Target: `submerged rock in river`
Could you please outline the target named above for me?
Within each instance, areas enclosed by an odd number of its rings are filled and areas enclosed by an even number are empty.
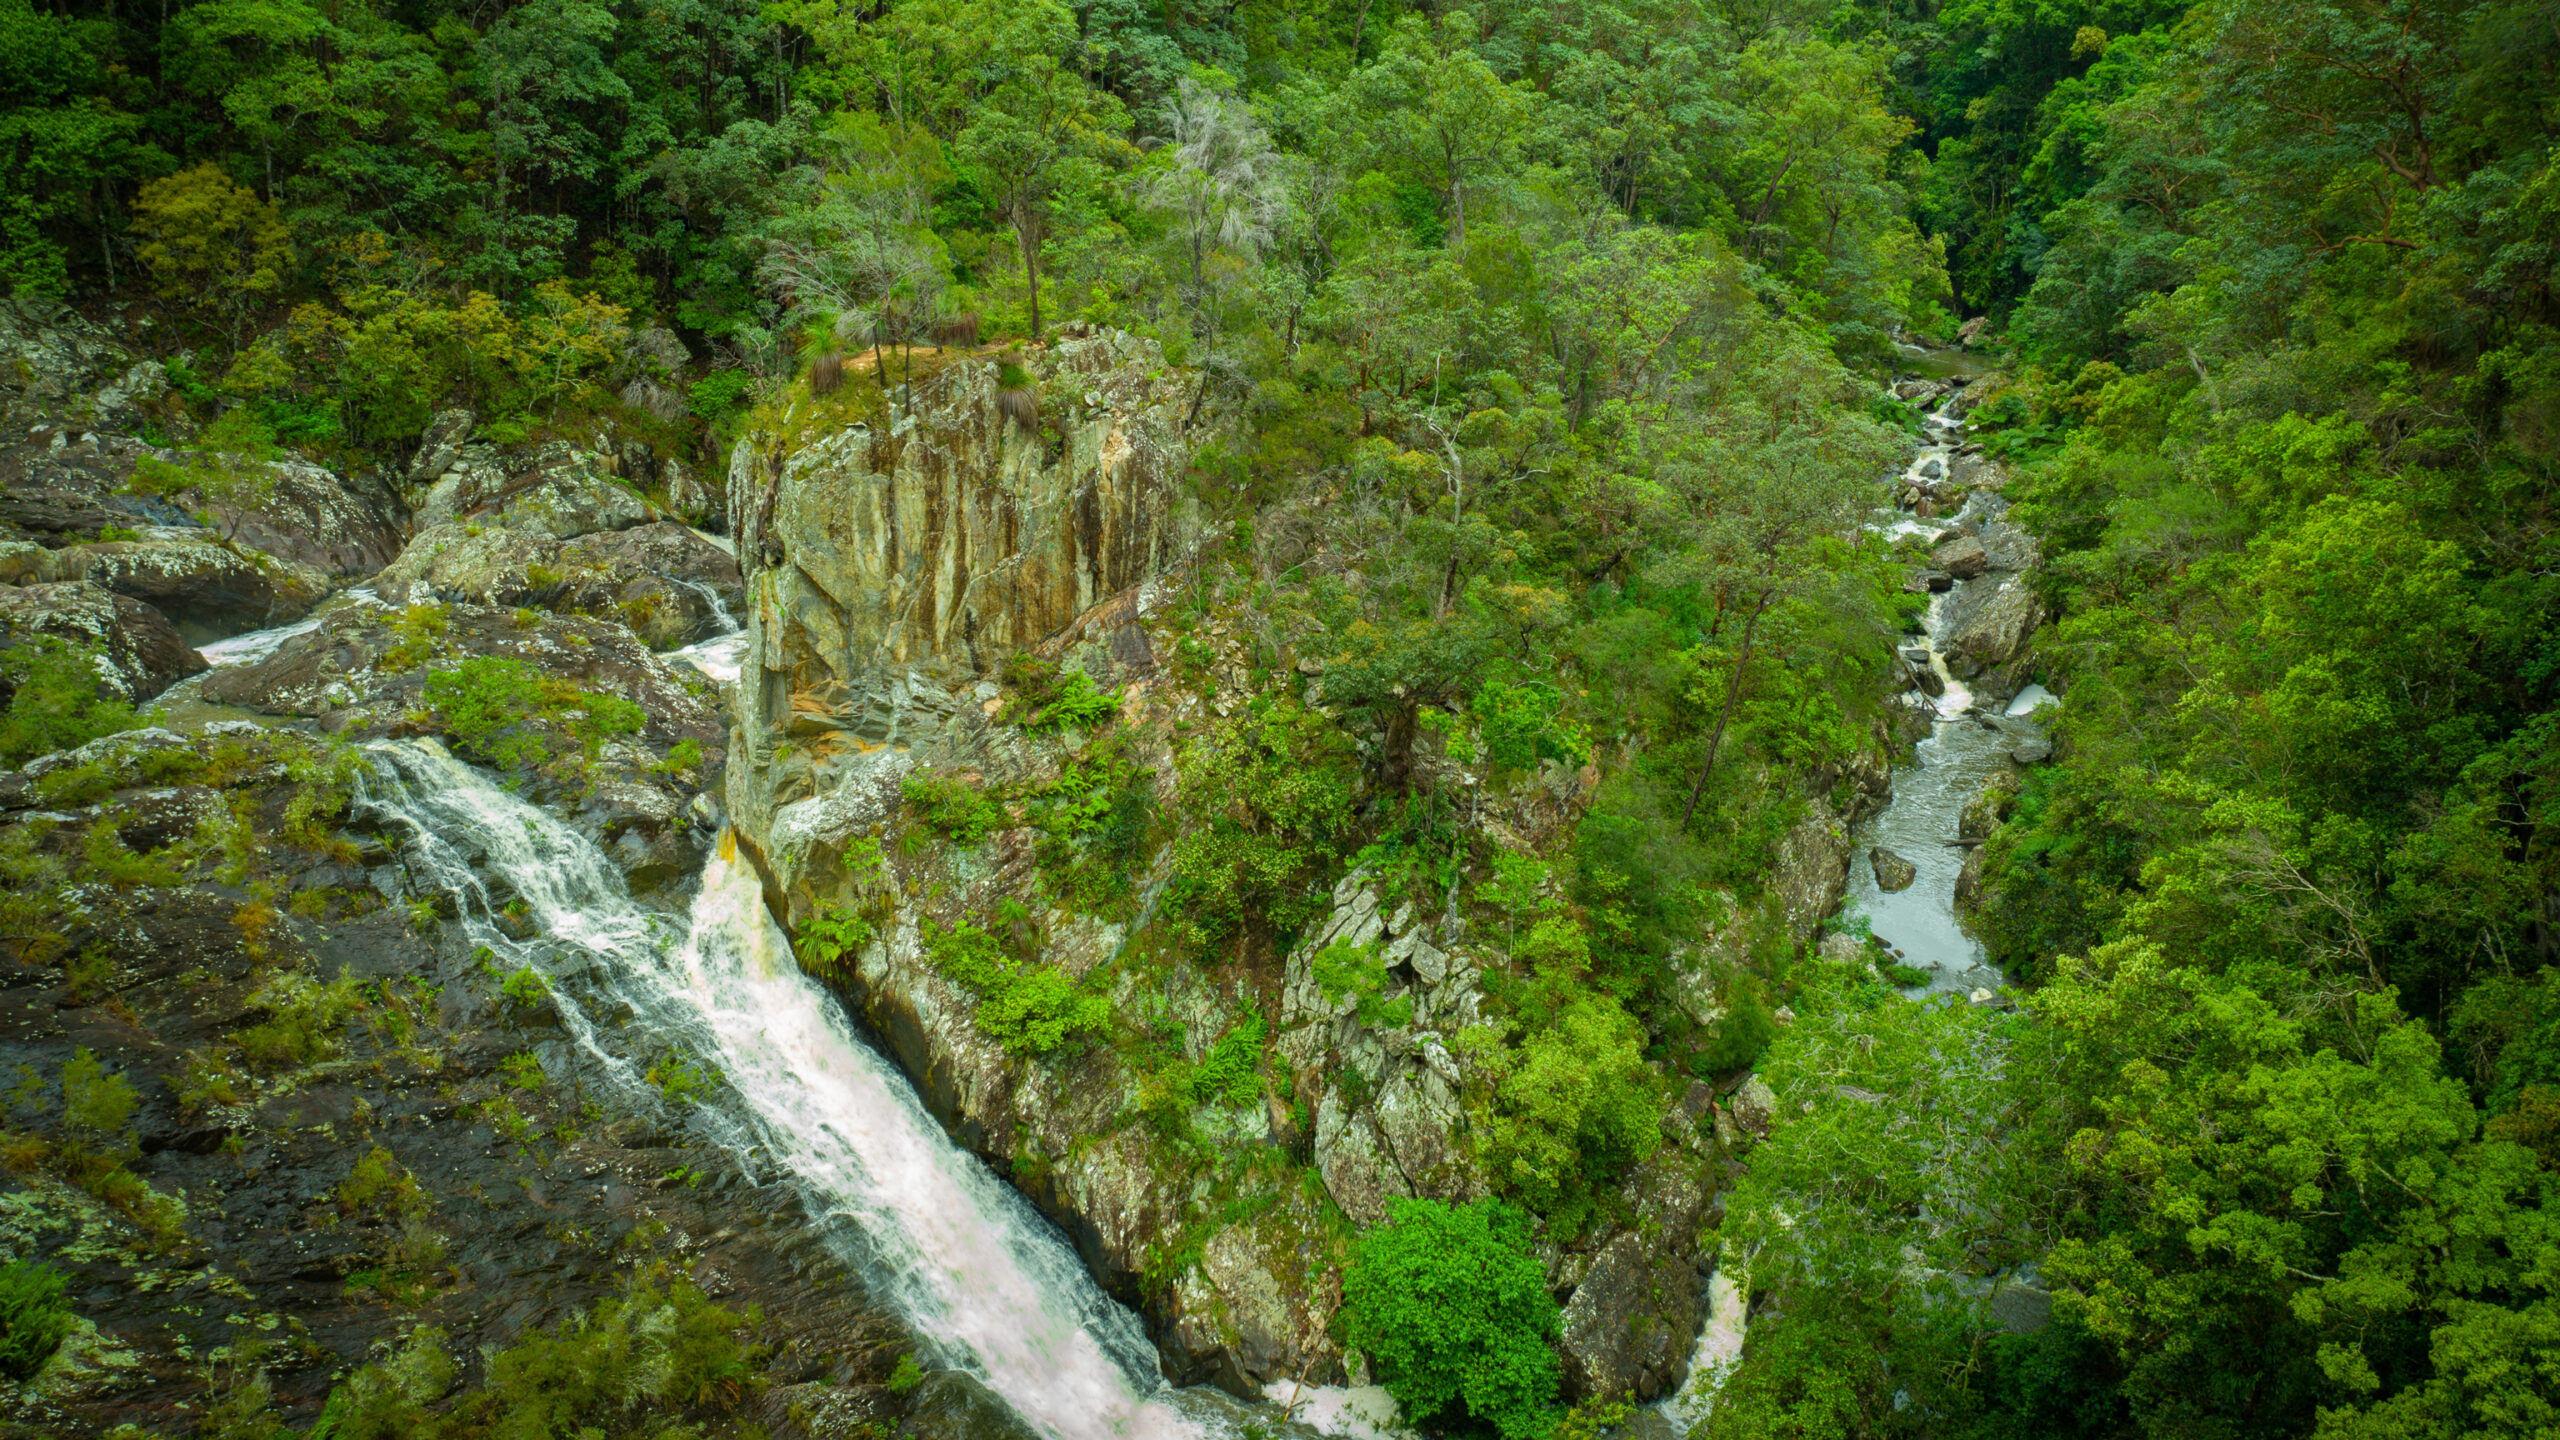
[[[1917,877],[1916,865],[1886,848],[1879,846],[1870,848],[1869,858],[1878,887],[1887,893],[1898,892],[1910,886]]]

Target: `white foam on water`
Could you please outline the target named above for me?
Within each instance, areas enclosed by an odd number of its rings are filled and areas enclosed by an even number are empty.
[[[287,625],[245,633],[197,647],[197,651],[215,668],[251,664],[268,658],[288,640],[318,629],[330,611],[339,608],[340,601],[380,605],[380,600],[371,586],[352,588],[303,619]]]
[[[2005,716],[2012,717],[2025,716],[2045,707],[2059,705],[2061,699],[2041,684],[2030,683],[2013,698],[2004,712]]]
[[[1717,1393],[1739,1362],[1747,1334],[1749,1299],[1747,1280],[1737,1280],[1726,1265],[1719,1264],[1709,1278],[1708,1313],[1691,1358],[1688,1376],[1677,1392],[1654,1407],[1679,1436],[1686,1436],[1690,1429],[1707,1418]]]

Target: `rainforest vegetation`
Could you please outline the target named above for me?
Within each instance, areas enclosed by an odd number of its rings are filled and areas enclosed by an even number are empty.
[[[15,296],[147,321],[192,423],[146,439],[191,447],[201,468],[290,449],[347,469],[401,462],[440,408],[468,403],[491,439],[530,443],[625,403],[597,382],[659,326],[694,353],[676,415],[624,415],[662,453],[714,471],[754,407],[825,363],[887,396],[893,355],[974,327],[996,347],[1107,325],[1158,341],[1218,424],[1191,477],[1235,556],[1281,557],[1261,601],[1267,652],[1323,655],[1322,710],[1274,689],[1188,747],[1170,894],[1195,952],[1250,958],[1306,929],[1347,867],[1505,936],[1470,1119],[1500,1195],[1471,1208],[1409,1203],[1358,1245],[1344,1323],[1417,1420],[1524,1440],[1556,1427],[1553,1324],[1524,1236],[1577,1233],[1653,1146],[1680,1086],[1756,1068],[1789,1103],[1728,1198],[1717,1245],[1760,1302],[1706,1437],[2439,1437],[2548,1434],[2560,1416],[2560,871],[2540,824],[2559,820],[2560,10],[2536,0],[1452,0],[767,0],[0,0],[0,274]],[[2016,983],[2017,1008],[1915,1003],[1792,946],[1770,876],[1780,841],[1887,715],[1914,556],[1863,527],[1919,424],[1886,387],[1909,340],[1949,345],[1970,320],[2003,374],[1970,418],[2045,554],[2037,673],[2062,695],[2055,756],[2002,794],[1974,926]],[[1446,753],[1597,787],[1568,844],[1542,859],[1462,841]],[[54,649],[28,653],[0,739],[27,756],[127,723]],[[1084,999],[1055,1014],[993,935],[950,933],[945,960],[1021,1003],[1007,1044],[1038,1051],[1104,1025]],[[2052,1324],[2008,1334],[1962,1277],[2027,1265],[2053,1295]],[[525,1351],[501,1388],[667,1299],[651,1294]],[[1734,938],[1710,1014],[1672,992],[1707,932]],[[1002,817],[983,795],[909,793],[952,833]],[[1348,953],[1317,961],[1327,990],[1391,1005]],[[1144,834],[1146,814],[1077,794],[1079,824]],[[1477,1298],[1458,1335],[1422,1296]],[[386,1417],[420,1402],[371,1370]]]

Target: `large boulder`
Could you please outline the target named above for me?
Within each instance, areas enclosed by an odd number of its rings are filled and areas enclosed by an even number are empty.
[[[727,737],[714,693],[688,670],[655,655],[618,622],[460,605],[394,610],[374,605],[351,605],[327,611],[312,630],[288,639],[264,659],[216,670],[202,683],[205,700],[270,714],[317,718],[322,728],[354,738],[412,732],[435,717],[424,690],[429,677],[481,655],[520,661],[556,690],[540,712],[512,732],[538,743],[511,759],[529,796],[557,808],[603,846],[637,886],[682,883],[699,870],[702,857],[692,804],[699,787],[715,784]],[[636,704],[644,720],[637,734],[594,742],[576,732],[581,693],[610,695]]]
[[[36,427],[22,440],[0,447],[0,525],[11,535],[51,547],[93,540],[104,527],[189,526],[196,524],[182,504],[129,492],[128,484],[138,460],[161,452],[131,437],[49,424]]]
[[[1996,573],[1996,578],[1987,578],[1967,588],[1941,649],[1959,675],[1969,680],[2021,657],[2042,617],[2042,608],[2026,572]]]
[[[40,295],[23,294],[0,302],[0,430],[15,434],[50,416],[86,422],[98,419],[97,391],[113,385],[132,369],[132,358],[112,336],[60,302]]]
[[[96,647],[106,662],[100,679],[118,698],[137,703],[150,700],[178,680],[207,669],[207,663],[156,609],[144,602],[83,582],[0,586],[0,645],[13,643],[18,636],[41,634]]]
[[[1908,888],[1916,880],[1916,865],[1886,847],[1878,846],[1870,848],[1870,861],[1876,884],[1881,891],[1892,893]]]
[[[1567,1394],[1576,1398],[1649,1400],[1675,1392],[1685,1379],[1706,1289],[1698,1237],[1714,1189],[1703,1173],[1702,1156],[1684,1146],[1667,1145],[1640,1168],[1625,1189],[1635,1217],[1600,1246],[1563,1309],[1558,1347],[1563,1356]]]
[[[1989,558],[1981,539],[1971,535],[1959,535],[1940,544],[1932,553],[1931,563],[1936,568],[1959,580],[1977,577],[1989,567]]]
[[[52,554],[51,573],[56,579],[81,580],[149,603],[181,628],[212,638],[288,623],[302,617],[336,588],[334,578],[317,567],[276,558],[258,550],[216,542],[208,531],[156,530],[143,539],[68,546]]]
[[[655,508],[621,477],[621,460],[609,449],[586,449],[559,440],[529,449],[503,451],[492,445],[470,442],[451,435],[454,417],[468,412],[446,412],[438,416],[410,472],[411,481],[427,486],[414,502],[415,522],[421,528],[464,522],[543,535],[559,540],[645,523],[659,517]]]
[[[368,575],[397,553],[400,541],[397,502],[385,486],[374,480],[352,483],[321,466],[298,458],[245,462],[263,494],[254,504],[216,504],[198,489],[153,494],[134,487],[135,470],[146,458],[175,463],[188,457],[125,435],[47,425],[0,452],[0,521],[10,532],[52,547],[94,540],[107,527],[180,531],[203,541],[222,533],[232,543],[331,578]]]
[[[1823,798],[1809,801],[1805,816],[1780,839],[1767,887],[1778,903],[1790,934],[1800,940],[1807,938],[1822,919],[1836,911],[1847,890],[1849,866],[1853,851],[1846,822]]]
[[[660,522],[624,530],[594,533],[563,542],[536,532],[446,524],[423,529],[374,582],[384,602],[397,606],[442,599],[497,606],[531,606],[620,617],[654,648],[665,649],[733,630],[744,601],[738,566],[732,556],[681,524]]]
[[[373,477],[355,484],[308,460],[290,458],[266,463],[266,495],[253,508],[208,507],[217,524],[239,542],[276,557],[339,577],[363,577],[380,569],[400,551],[402,535],[397,498]]]

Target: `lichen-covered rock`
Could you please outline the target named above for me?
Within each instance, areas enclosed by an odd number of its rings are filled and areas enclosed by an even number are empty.
[[[400,551],[402,536],[395,496],[375,478],[353,483],[308,460],[289,458],[262,464],[269,479],[266,495],[254,509],[236,510],[221,506],[208,507],[217,524],[237,542],[290,562],[309,566],[339,578],[371,575]]]
[[[506,607],[527,606],[619,616],[654,648],[666,649],[732,630],[744,597],[737,564],[730,555],[681,524],[662,522],[622,530],[592,533],[563,542],[537,532],[447,524],[423,529],[373,583],[386,604],[405,605],[443,598]]]
[[[132,363],[130,356],[112,336],[51,297],[24,294],[0,302],[0,428],[15,434],[50,416],[82,421],[94,418],[96,392],[122,375]]]
[[[119,698],[136,703],[152,699],[176,681],[208,668],[207,663],[152,605],[91,584],[76,582],[0,586],[0,628],[9,637],[38,633],[98,647],[107,665],[101,681]]]
[[[749,564],[757,663],[788,692],[878,669],[924,665],[982,672],[1164,569],[1193,543],[1198,524],[1180,483],[1190,448],[1181,428],[1194,386],[1166,368],[1154,342],[1114,334],[1061,342],[1035,364],[1045,398],[1042,433],[1032,434],[998,408],[996,365],[964,360],[918,382],[916,407],[885,431],[862,427],[805,436],[786,429],[750,431],[738,444],[729,475],[730,528]],[[777,714],[749,696],[751,712],[764,720]]]
[[[1959,675],[1970,679],[1999,668],[2022,656],[2043,614],[2027,572],[1991,572],[1968,588],[1941,650]]]
[[[60,580],[81,580],[151,604],[183,630],[192,627],[209,636],[234,634],[300,619],[336,588],[333,577],[315,567],[213,540],[209,533],[160,530],[143,539],[68,546],[54,553],[51,571]]]
[[[103,527],[192,526],[196,523],[182,506],[161,499],[131,494],[126,488],[138,460],[161,452],[131,436],[51,424],[38,427],[21,440],[0,447],[0,523],[12,534],[50,547],[92,540]]]
[[[1805,816],[1780,839],[1768,881],[1768,890],[1776,899],[1791,935],[1800,940],[1810,936],[1816,924],[1836,910],[1848,888],[1848,868],[1853,850],[1845,820],[1823,799],[1809,801]]]
[[[211,541],[220,533],[232,544],[269,555],[291,566],[333,578],[371,574],[399,550],[400,538],[396,499],[377,479],[353,483],[316,464],[297,458],[249,462],[265,494],[253,507],[214,504],[195,489],[168,495],[137,493],[132,484],[137,465],[146,458],[175,462],[187,457],[121,434],[46,425],[24,442],[0,448],[0,524],[51,547],[94,540],[104,527],[183,532],[179,537]]]
[[[420,528],[465,522],[567,539],[594,532],[624,528],[659,518],[654,506],[619,477],[620,461],[608,450],[589,450],[559,440],[529,450],[507,451],[453,437],[448,417],[468,412],[441,414],[411,471],[412,480],[428,486],[414,503],[414,523]]]
[[[1562,1314],[1559,1339],[1568,1397],[1595,1399],[1629,1397],[1641,1403],[1674,1392],[1685,1379],[1705,1293],[1705,1262],[1698,1238],[1714,1188],[1707,1178],[1708,1156],[1686,1145],[1667,1145],[1641,1167],[1624,1188],[1635,1218],[1602,1244],[1578,1280]]]
[[[1881,891],[1892,894],[1907,888],[1916,880],[1916,865],[1884,846],[1870,847],[1869,857],[1876,884]]]
[[[1971,535],[1960,535],[1937,546],[1931,555],[1931,565],[1958,580],[1971,579],[1980,575],[1989,567],[1989,557],[1980,539]]]

